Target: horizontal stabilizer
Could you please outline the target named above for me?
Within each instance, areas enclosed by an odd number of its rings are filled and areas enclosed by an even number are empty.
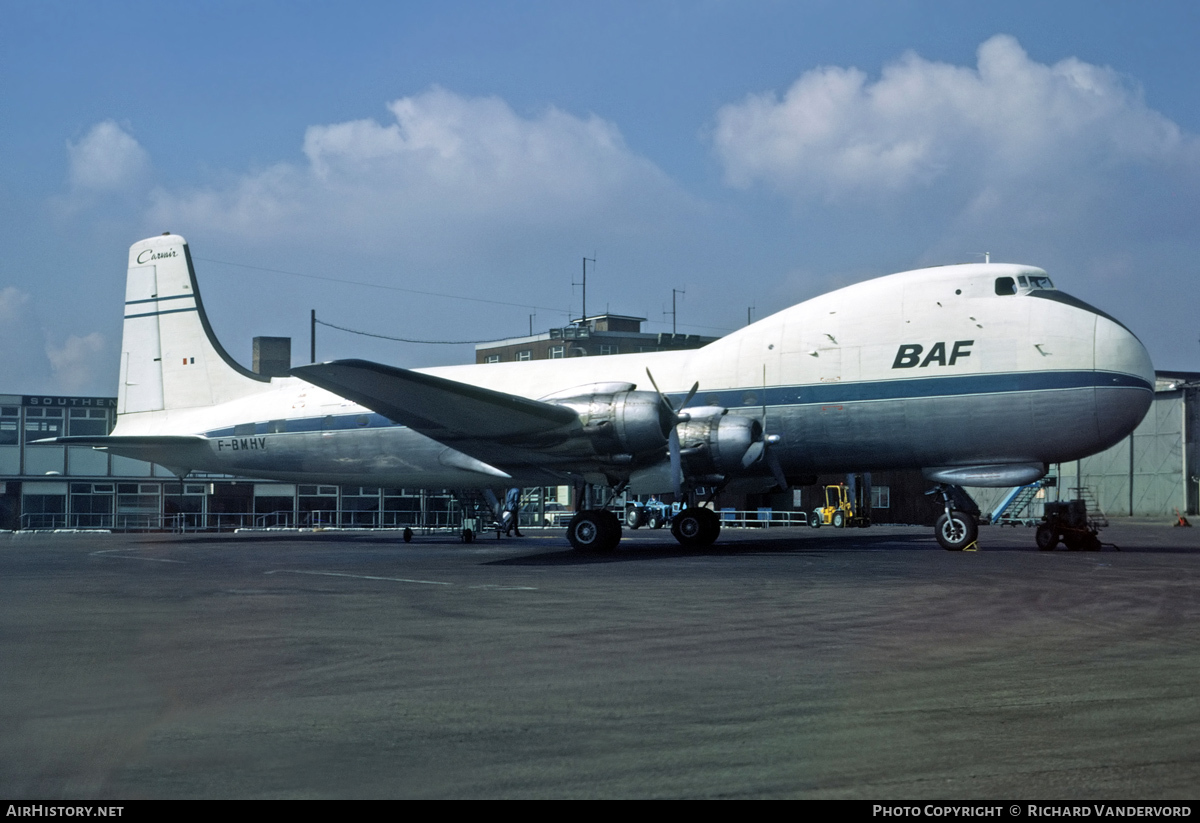
[[[165,466],[181,476],[186,474],[191,466],[200,464],[204,457],[209,454],[209,439],[201,435],[145,435],[141,436],[66,436],[35,441],[38,445],[49,444],[102,449],[119,456],[155,463]]]
[[[201,435],[147,435],[143,436],[67,436],[33,441],[32,445],[50,445],[89,446],[95,448],[118,449],[157,449],[174,447],[202,445],[208,442],[208,438]]]
[[[342,360],[293,368],[292,374],[442,442],[455,442],[464,439],[519,440],[561,429],[578,420],[578,414],[568,407],[546,403],[413,371],[360,360]]]

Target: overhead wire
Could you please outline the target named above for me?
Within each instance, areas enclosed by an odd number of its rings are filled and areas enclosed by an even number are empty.
[[[498,300],[422,290],[390,285],[310,274],[274,268],[199,257],[193,257],[197,261],[309,279],[370,288],[495,305],[537,309],[571,316],[571,311],[560,308]],[[493,340],[469,341],[429,341],[409,339],[365,332],[334,325],[318,320],[319,324],[351,333],[402,342],[426,344],[439,344],[454,345],[495,342],[513,338],[509,337]],[[691,324],[679,324],[687,328],[700,328],[727,332],[733,330],[723,327],[699,326]]]

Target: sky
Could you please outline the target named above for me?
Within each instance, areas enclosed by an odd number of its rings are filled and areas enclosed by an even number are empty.
[[[309,318],[374,334],[425,341],[487,341],[564,325],[581,312],[583,258],[588,261],[587,309],[647,317],[646,331],[670,331],[674,289],[679,332],[719,335],[828,290],[896,271],[983,259],[1040,265],[1059,287],[1118,317],[1144,341],[1158,369],[1200,370],[1197,282],[1200,202],[1200,5],[1188,2],[651,2],[104,2],[0,2],[0,392],[116,395],[126,252],[137,240],[169,230],[188,239],[209,318],[226,349],[248,365],[254,336],[289,336],[295,365],[309,359]],[[362,357],[408,368],[474,361],[473,346],[396,342],[319,326],[316,358]]]

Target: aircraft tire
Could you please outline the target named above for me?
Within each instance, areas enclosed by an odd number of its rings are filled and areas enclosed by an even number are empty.
[[[719,517],[712,510],[701,507],[690,507],[685,509],[674,518],[671,529],[672,534],[681,545],[688,547],[705,547],[711,545],[717,539],[720,529]]]
[[[844,513],[840,511],[833,513],[832,524],[834,528],[844,528],[845,522]]]
[[[567,537],[575,551],[588,552],[604,552],[614,550],[621,539],[620,522],[616,515],[608,511],[586,510],[575,514],[567,525]]]
[[[1054,549],[1058,542],[1058,536],[1054,530],[1050,525],[1043,523],[1037,527],[1035,538],[1038,549],[1042,551],[1049,551]]]
[[[940,516],[935,527],[935,535],[940,545],[948,551],[962,551],[976,540],[978,533],[978,526],[974,518],[969,514],[958,511],[951,511],[949,518],[945,513]]]

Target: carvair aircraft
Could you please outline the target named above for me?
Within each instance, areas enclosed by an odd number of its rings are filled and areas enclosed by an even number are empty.
[[[185,238],[167,234],[135,243],[129,253],[117,422],[110,437],[57,437],[56,443],[92,446],[163,465],[182,476],[192,469],[287,481],[371,486],[479,489],[575,484],[587,503],[570,521],[566,535],[576,549],[613,550],[621,539],[620,521],[603,506],[615,493],[679,493],[691,503],[673,522],[673,534],[685,546],[706,546],[719,536],[719,519],[696,490],[765,491],[813,482],[816,474],[918,468],[943,492],[936,537],[945,549],[960,550],[974,542],[978,528],[972,516],[954,509],[951,485],[1012,486],[1042,478],[1049,463],[1075,460],[1112,446],[1131,432],[1151,405],[1154,372],[1146,350],[1125,325],[1055,287],[1042,269],[1008,263],[955,265],[898,273],[843,288],[779,312],[697,350],[408,370],[356,359],[298,366],[288,378],[266,378],[238,365],[215,339],[202,305]]]

